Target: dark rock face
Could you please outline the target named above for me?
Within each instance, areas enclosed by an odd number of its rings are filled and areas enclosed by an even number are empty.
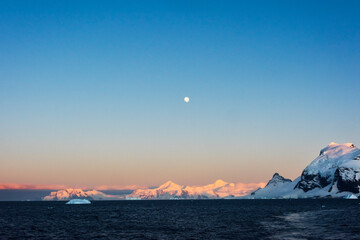
[[[356,169],[340,167],[335,171],[334,179],[334,183],[330,190],[330,191],[333,190],[335,184],[336,188],[337,186],[338,192],[343,192],[345,191],[355,193],[359,193],[360,181],[360,169]]]
[[[291,181],[293,180],[287,179],[283,177],[277,173],[275,173],[272,178],[270,181],[269,179],[269,181],[265,187],[269,185],[275,185],[279,183],[289,182],[293,182]]]
[[[293,189],[301,189],[305,192],[318,188],[322,188],[334,186],[335,181],[335,172],[340,170],[341,166],[345,166],[348,162],[354,159],[359,157],[360,149],[358,149],[351,143],[339,144],[332,142],[329,145],[321,150],[319,156],[312,161],[304,170],[301,175],[300,181],[296,185]],[[341,179],[341,172],[338,172],[338,178],[341,189],[345,189],[346,182]],[[350,186],[349,189],[353,189]],[[356,163],[353,164],[357,165]]]
[[[255,195],[258,190],[262,189],[263,188],[259,188],[253,192],[251,192],[251,195]]]
[[[309,191],[316,188],[322,188],[327,186],[332,183],[331,182],[328,178],[324,177],[323,177],[319,174],[314,174],[316,175],[310,174],[308,174],[305,170],[302,172],[301,179],[294,189],[298,188],[303,190],[305,192]]]
[[[188,191],[184,190],[182,190],[181,197],[186,199],[189,198],[189,194]]]
[[[283,177],[277,173],[276,172],[270,180],[269,180],[267,184],[264,188],[269,187],[267,186],[273,187],[277,187],[279,185],[286,183],[291,183],[292,181],[291,179],[287,179]],[[252,194],[249,195],[256,195],[257,192],[263,188],[258,188],[258,189],[250,193]]]

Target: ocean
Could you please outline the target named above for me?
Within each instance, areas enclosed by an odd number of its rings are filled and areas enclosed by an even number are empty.
[[[360,239],[360,200],[330,199],[295,199],[293,200],[154,200],[132,201],[93,201],[91,205],[65,205],[65,202],[0,202],[0,239],[142,239]]]

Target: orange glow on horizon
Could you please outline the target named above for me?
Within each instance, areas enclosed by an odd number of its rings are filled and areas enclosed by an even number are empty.
[[[28,184],[6,183],[0,183],[0,190],[57,190],[73,188],[72,186],[60,185],[55,185],[57,184],[51,185],[52,184],[47,185],[39,184]],[[75,188],[83,189],[92,189],[101,191],[104,190],[128,190],[145,189],[149,188],[149,186],[137,185],[98,185],[100,186],[90,187],[77,187]],[[263,188],[266,184],[265,182],[253,183],[245,183],[239,182],[234,184],[242,189],[246,192],[251,190],[255,190],[260,187],[261,188]],[[193,185],[189,187],[202,187],[199,185]]]

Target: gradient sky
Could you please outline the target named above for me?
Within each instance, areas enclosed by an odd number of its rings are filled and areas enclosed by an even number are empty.
[[[232,182],[252,182],[267,181],[275,171],[291,179],[299,176],[304,167],[318,155],[320,149],[332,141],[360,144],[360,1],[84,1],[5,1],[0,3],[0,182],[35,184],[55,184],[77,186],[145,184],[158,185],[170,179],[179,184],[206,184],[220,178]],[[183,101],[185,96],[190,96],[190,104]]]

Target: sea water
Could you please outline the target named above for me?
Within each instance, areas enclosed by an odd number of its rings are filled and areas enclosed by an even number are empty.
[[[334,199],[304,199],[302,200],[189,200],[107,201],[94,201],[89,205],[67,205],[63,202],[0,202],[0,239],[360,239],[360,209],[359,200]]]

